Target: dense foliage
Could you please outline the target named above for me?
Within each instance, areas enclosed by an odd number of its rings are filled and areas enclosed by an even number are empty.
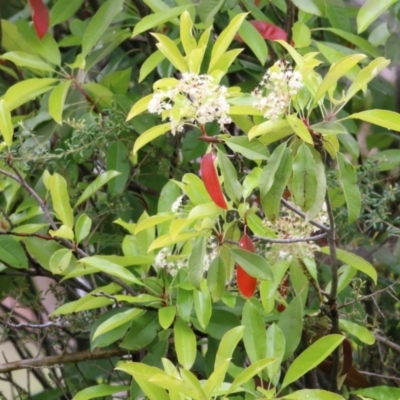
[[[398,63],[398,2],[391,0],[353,2],[342,0],[199,0],[132,0],[29,0],[8,2],[1,7],[0,104],[0,321],[3,358],[0,367],[0,397],[37,400],[111,398],[163,400],[254,399],[394,399],[400,399],[399,353],[400,197],[400,115]]]

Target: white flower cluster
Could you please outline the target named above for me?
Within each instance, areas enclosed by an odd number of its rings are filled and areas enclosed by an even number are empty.
[[[216,240],[215,241],[211,235],[207,242],[207,246],[209,251],[206,253],[203,264],[203,269],[205,272],[208,271],[209,267],[211,263],[218,255],[219,246]]]
[[[179,212],[182,206],[182,202],[184,197],[184,195],[181,195],[175,200],[171,207],[171,211],[174,212]]]
[[[171,124],[171,130],[174,135],[177,132],[182,132],[185,124],[192,124],[196,122],[201,125],[215,121],[219,124],[221,130],[224,130],[224,125],[232,122],[231,118],[227,116],[230,107],[226,100],[227,94],[227,88],[213,83],[213,78],[209,75],[200,75],[192,73],[183,73],[176,87],[156,92],[148,105],[148,112],[160,114],[165,111],[169,111],[169,117]]]
[[[168,258],[170,255],[169,249],[166,247],[160,250],[155,259],[154,266],[157,270],[160,269],[164,269],[172,276],[176,276],[180,269],[186,266],[187,266],[187,258],[180,259],[175,261],[169,261]]]
[[[253,105],[259,110],[263,112],[266,119],[277,120],[288,108],[292,97],[296,95],[303,85],[302,75],[298,72],[293,70],[291,66],[285,61],[281,60],[277,62],[266,72],[259,85],[252,93],[257,99]]]

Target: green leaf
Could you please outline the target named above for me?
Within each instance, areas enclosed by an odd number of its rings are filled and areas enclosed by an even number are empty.
[[[72,229],[74,224],[73,210],[69,202],[69,196],[68,192],[67,183],[64,177],[57,173],[54,173],[49,180],[49,189],[51,194],[52,202],[54,210],[58,217],[63,223],[63,224]]]
[[[4,99],[7,103],[9,107],[10,111],[14,110],[23,104],[50,90],[53,84],[59,81],[58,79],[48,78],[30,78],[17,83],[10,87],[6,92],[4,96]]]
[[[161,307],[158,311],[158,317],[159,323],[163,329],[167,329],[170,327],[174,320],[176,315],[176,307],[174,306],[169,306],[165,307]]]
[[[331,24],[335,28],[341,28],[346,31],[351,31],[351,26],[349,16],[349,11],[346,6],[343,0],[331,0],[326,3],[327,11],[326,9],[326,14]]]
[[[320,7],[316,1],[312,0],[293,0],[293,4],[301,10],[307,13],[313,14],[319,16],[323,16],[323,13]]]
[[[369,110],[353,114],[345,118],[346,119],[352,118],[361,120],[389,129],[396,131],[400,131],[400,114],[392,111],[384,110]]]
[[[58,0],[54,5],[50,11],[50,26],[52,27],[67,20],[75,14],[83,4],[84,0]]]
[[[225,360],[230,360],[237,345],[242,338],[244,330],[244,326],[238,326],[231,329],[224,334],[219,344],[214,365],[215,370],[223,364]]]
[[[300,137],[303,141],[312,145],[314,145],[314,143],[311,135],[308,129],[302,120],[299,119],[296,114],[286,115],[286,119],[289,124],[296,135]]]
[[[377,386],[369,388],[356,390],[350,393],[358,395],[366,396],[375,400],[398,400],[400,397],[400,388],[395,387],[383,386]],[[364,399],[367,400],[369,399]]]
[[[139,79],[138,82],[141,83],[153,70],[157,68],[165,58],[164,54],[159,50],[157,50],[148,57],[146,59],[141,66],[139,75]],[[150,95],[145,97],[151,97],[154,95]],[[127,121],[129,119],[130,119],[128,115]],[[147,110],[147,106],[146,104],[146,108]]]
[[[281,361],[283,360],[285,353],[286,342],[285,341],[285,337],[281,329],[274,323],[268,327],[266,334],[267,351],[266,356],[276,359],[276,362],[271,365],[267,366],[268,377],[272,380],[277,373],[280,369]]]
[[[238,205],[242,196],[242,189],[237,177],[237,173],[235,168],[232,163],[224,153],[218,150],[218,163],[220,167],[224,180],[224,187],[226,192],[230,199],[232,199]]]
[[[254,140],[250,141],[246,136],[238,136],[236,137],[232,137],[228,139],[225,139],[225,142],[228,147],[235,152],[241,154],[245,157],[251,160],[266,160],[269,158],[269,154],[268,150],[265,145],[258,140]]]
[[[296,205],[300,206],[303,211],[308,211],[312,206],[316,198],[317,190],[317,185],[316,164],[312,153],[309,147],[303,142],[298,149],[297,153],[293,161],[293,175],[291,185],[292,194]]]
[[[50,271],[54,274],[62,274],[68,267],[70,263],[72,255],[72,250],[68,249],[61,249],[57,251],[51,256],[49,263]]]
[[[182,43],[186,56],[190,55],[193,50],[197,48],[197,43],[193,35],[193,22],[188,11],[184,10],[180,18],[180,36]]]
[[[164,35],[160,34],[152,33],[152,35],[158,40],[157,47],[164,55],[177,70],[181,72],[189,72],[189,68],[185,59],[182,55],[176,44],[168,37]]]
[[[64,224],[63,224],[55,231],[51,229],[49,230],[49,234],[53,237],[57,237],[65,239],[72,240],[74,239],[74,234],[72,228]]]
[[[169,246],[180,242],[184,242],[193,238],[204,234],[204,232],[202,231],[190,231],[186,232],[182,232],[173,237],[169,234],[164,235],[154,240],[148,249],[148,252],[160,248]],[[193,266],[194,268],[194,263]]]
[[[91,257],[86,257],[79,260],[79,264],[80,263],[91,266],[103,272],[119,278],[126,281],[139,285],[143,285],[142,281],[137,278],[127,269],[109,261],[96,256]]]
[[[393,169],[400,165],[400,149],[392,149],[388,150],[384,150],[380,151],[375,155],[367,158],[369,161],[376,162],[378,171],[388,171]]]
[[[137,36],[140,34],[153,28],[161,25],[172,20],[183,13],[185,11],[192,7],[189,5],[185,5],[166,10],[162,10],[158,12],[148,15],[141,19],[136,25],[132,34],[132,38]]]
[[[8,264],[12,267],[18,269],[28,269],[28,260],[24,250],[20,243],[11,236],[1,235],[0,238],[0,260]]]
[[[81,214],[77,221],[75,225],[75,231],[76,243],[78,244],[83,240],[89,235],[92,224],[92,220],[85,214]]]
[[[297,21],[293,26],[292,31],[293,35],[293,39],[295,43],[295,47],[298,48],[306,47],[310,46],[311,42],[311,32],[307,25],[303,22]]]
[[[11,115],[9,108],[5,99],[1,99],[0,102],[0,131],[6,144],[10,147],[12,145],[13,137],[13,133],[14,131],[12,122]]]
[[[271,120],[266,121],[258,125],[256,125],[249,131],[248,136],[250,140],[258,136],[264,136],[270,137],[277,133],[281,135],[276,139],[278,140],[293,133],[293,130],[286,119],[280,120],[275,121]],[[271,143],[275,140],[270,140],[267,143]],[[263,143],[268,144],[264,142],[264,140]]]
[[[108,184],[108,192],[111,196],[115,196],[120,195],[124,192],[126,184],[130,176],[130,163],[128,157],[128,152],[123,142],[118,140],[111,143],[108,149],[107,156],[107,171],[118,172],[120,173],[114,177]]]
[[[279,320],[277,325],[280,329],[284,335],[285,339],[286,346],[285,351],[284,360],[293,355],[300,341],[303,327],[303,318],[302,299],[297,295],[289,304],[287,308],[280,314]]]
[[[339,319],[339,327],[343,330],[349,333],[362,342],[368,345],[372,345],[376,342],[374,334],[364,326],[356,324],[356,323],[343,319]]]
[[[17,66],[22,67],[26,67],[43,71],[54,72],[54,68],[49,64],[43,61],[38,57],[31,54],[20,51],[13,51],[0,55],[0,59],[9,60]]]
[[[301,400],[305,399],[310,400],[345,400],[342,396],[334,393],[319,389],[302,389],[285,396],[281,399],[292,400]]]
[[[296,358],[290,366],[286,374],[282,384],[282,389],[297,380],[309,371],[319,365],[324,360],[342,343],[345,338],[344,336],[336,334],[330,334],[319,339],[311,345]]]
[[[241,25],[247,14],[243,13],[234,17],[229,24],[220,34],[213,47],[211,54],[211,58],[209,66],[209,71],[211,71],[214,66],[224,54],[228,48]]]
[[[163,124],[154,126],[140,135],[138,139],[135,141],[133,149],[133,155],[136,155],[140,149],[148,143],[154,140],[158,137],[164,134],[169,131],[170,131],[171,127],[171,123],[165,123]]]
[[[249,21],[243,20],[242,24],[238,32],[240,36],[243,40],[249,47],[257,58],[260,61],[261,65],[265,65],[268,55],[268,48],[264,39],[259,32]]]
[[[230,363],[230,360],[223,360],[218,368],[213,371],[208,379],[203,386],[203,390],[205,394],[206,399],[210,399],[217,396],[218,390],[221,386],[224,380],[228,367]]]
[[[196,339],[195,335],[190,327],[181,318],[177,318],[177,319],[174,325],[174,329],[175,349],[177,354],[178,362],[186,369],[190,370],[194,363],[196,356]]]
[[[211,263],[209,268],[207,272],[207,284],[213,300],[215,302],[222,298],[225,291],[225,287],[227,278],[227,267],[223,259],[218,255]]]
[[[224,4],[224,0],[200,0],[197,7],[197,11],[202,22],[207,25],[211,20],[218,12],[223,5]]]
[[[94,181],[89,184],[80,196],[77,201],[74,207],[76,208],[77,207],[85,201],[92,196],[103,186],[109,181],[115,177],[121,174],[120,172],[116,171],[106,171],[97,177]]]
[[[72,80],[67,80],[62,82],[53,89],[50,95],[49,100],[49,113],[58,124],[62,125],[62,115],[65,102],[68,92],[72,82]]]
[[[169,390],[170,396],[176,397],[175,396],[179,397],[179,394],[190,396],[194,399],[199,399],[192,387],[188,385],[180,379],[176,377],[168,375],[164,373],[160,373],[155,375],[149,379],[149,382],[157,384],[165,389]],[[176,396],[175,394],[176,391]]]
[[[190,321],[190,318],[193,306],[193,290],[187,290],[180,288],[178,288],[177,299],[176,303],[177,311],[179,317],[186,321]]]
[[[243,50],[244,49],[235,49],[226,52],[221,56],[219,60],[215,63],[213,67],[209,69],[208,73],[211,74],[216,73],[218,77],[214,79],[219,81],[221,76],[227,73],[231,64],[235,61],[238,56]],[[229,114],[234,112],[234,107],[231,107],[230,111],[229,109]]]
[[[129,390],[129,386],[118,386],[103,384],[99,384],[101,385],[92,386],[84,389],[78,392],[73,398],[73,400],[86,400],[101,397],[107,396]]]
[[[239,265],[250,275],[260,280],[273,280],[273,274],[271,268],[266,259],[259,255],[246,250],[240,249],[231,249],[232,256]]]
[[[194,287],[199,288],[202,277],[204,272],[203,268],[204,264],[204,260],[206,253],[206,238],[204,234],[196,240],[191,253],[189,257],[188,264],[188,269],[189,281]]]
[[[130,110],[126,119],[126,121],[128,121],[138,115],[146,111],[147,111],[148,105],[151,100],[152,100],[153,96],[153,93],[142,98],[135,103]]]
[[[344,57],[340,60],[332,65],[323,80],[319,86],[315,95],[313,105],[316,105],[321,98],[325,95],[332,86],[352,68],[360,61],[366,57],[365,55],[361,54],[355,54]]]
[[[210,293],[207,286],[205,281],[203,280],[200,287],[201,290],[194,290],[194,304],[196,316],[202,329],[206,330],[211,317],[212,311],[212,306]]]
[[[137,318],[145,312],[144,310],[138,309],[133,308],[116,314],[105,321],[97,328],[93,336],[93,341],[97,337],[118,327]]]
[[[338,180],[343,191],[346,200],[348,215],[348,225],[355,221],[358,217],[360,213],[361,209],[361,195],[357,183],[357,176],[353,166],[348,160],[345,155],[339,152],[337,154],[338,168],[339,166],[338,175]]]
[[[396,0],[380,0],[378,3],[374,0],[367,0],[361,7],[357,15],[357,33],[359,34],[366,30],[370,25],[370,24],[378,19],[380,15],[386,11],[392,4],[396,3]]]
[[[97,44],[101,37],[106,31],[116,16],[122,11],[124,0],[108,0],[100,6],[100,7],[89,23],[84,33],[82,40],[82,54],[84,58],[88,55],[96,44]]]

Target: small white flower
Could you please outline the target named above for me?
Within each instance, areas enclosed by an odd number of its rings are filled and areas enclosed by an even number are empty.
[[[180,208],[182,204],[182,201],[184,196],[182,195],[178,197],[172,205],[171,207],[171,211],[174,212],[179,212]]]

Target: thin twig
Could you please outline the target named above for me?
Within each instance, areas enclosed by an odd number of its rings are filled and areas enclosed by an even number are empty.
[[[398,377],[388,376],[374,373],[365,371],[358,371],[362,374],[366,375],[373,376],[386,379],[398,381],[400,382],[400,378]]]
[[[400,345],[395,343],[391,341],[387,338],[378,334],[379,333],[374,333],[374,335],[377,341],[384,344],[397,352],[400,353]]]
[[[92,296],[95,297],[104,297],[106,298],[114,301],[116,308],[119,308],[120,306],[119,302],[116,297],[101,291],[101,292],[96,293],[92,293]]]
[[[282,239],[278,239],[260,236],[257,235],[253,236],[253,239],[267,242],[272,243],[282,244],[286,244],[302,242],[314,241],[328,237],[326,233],[323,233],[318,235],[307,237],[294,237]]]

